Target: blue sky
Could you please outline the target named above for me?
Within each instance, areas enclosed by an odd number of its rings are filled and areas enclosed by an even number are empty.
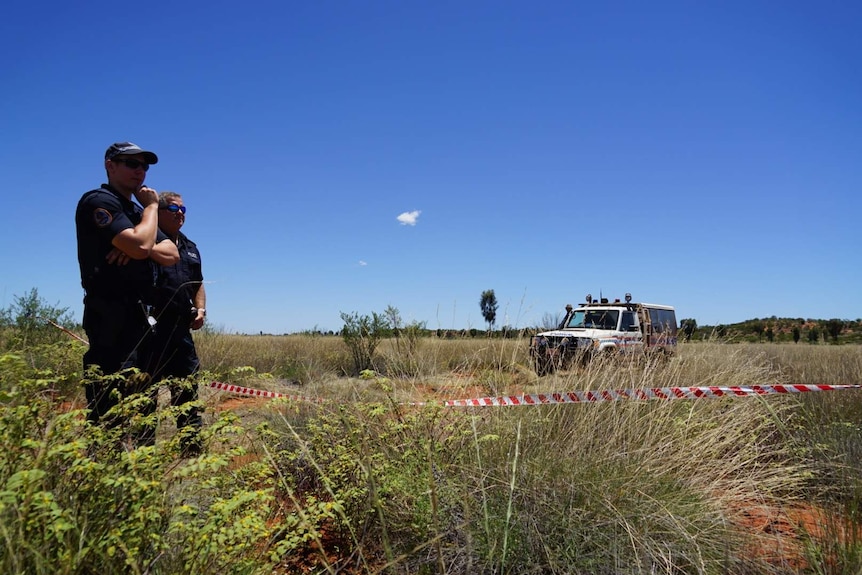
[[[0,215],[0,307],[36,286],[44,298],[81,314],[81,290],[75,251],[74,207],[82,193],[104,182],[103,151],[114,141],[129,140],[160,154],[146,184],[182,193],[189,210],[185,231],[202,249],[211,325],[229,332],[274,333],[341,328],[340,312],[372,313],[394,305],[406,321],[425,321],[429,328],[482,328],[480,293],[493,288],[500,304],[497,325],[532,326],[588,293],[675,305],[678,317],[713,325],[767,317],[862,318],[859,222],[862,212],[862,3],[852,2],[746,1],[698,2],[355,1],[179,2],[150,4],[18,2],[3,7],[0,19],[0,184],[6,204]]]

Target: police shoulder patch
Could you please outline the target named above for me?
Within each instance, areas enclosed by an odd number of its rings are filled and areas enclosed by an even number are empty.
[[[101,207],[95,209],[93,213],[94,220],[96,225],[101,228],[108,226],[113,220],[112,214],[106,209]]]

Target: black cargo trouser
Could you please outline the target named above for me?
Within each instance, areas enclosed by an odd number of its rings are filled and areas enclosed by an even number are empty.
[[[137,368],[145,373],[150,331],[146,311],[138,300],[124,299],[111,299],[87,294],[84,301],[83,326],[89,341],[89,347],[83,358],[84,370],[96,365],[103,375],[110,375],[129,368]],[[125,423],[125,419],[116,417],[103,421],[110,409],[117,405],[120,398],[145,391],[150,379],[142,372],[140,375],[114,379],[96,377],[85,381],[85,391],[89,411],[88,420],[95,424],[100,422],[107,427],[114,427]]]
[[[196,404],[198,397],[198,387],[196,382],[185,379],[197,374],[200,368],[200,363],[190,329],[191,318],[188,313],[175,314],[168,310],[157,314],[158,322],[148,349],[149,357],[147,363],[149,372],[152,376],[154,384],[152,394],[156,395],[159,382],[169,378],[183,378],[184,381],[170,382],[171,405],[181,408],[176,420],[177,429],[183,431],[182,443],[197,442],[197,433],[202,426],[202,418]]]

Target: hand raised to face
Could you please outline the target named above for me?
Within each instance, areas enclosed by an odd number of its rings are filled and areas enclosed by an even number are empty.
[[[158,193],[153,189],[146,186],[142,186],[134,194],[139,203],[144,207],[154,203],[158,204]]]

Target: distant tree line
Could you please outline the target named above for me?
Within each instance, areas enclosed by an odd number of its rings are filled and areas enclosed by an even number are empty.
[[[715,339],[730,342],[759,342],[823,344],[862,343],[862,317],[854,320],[844,319],[780,318],[774,316],[766,318],[756,318],[733,324],[699,325],[692,317],[679,320],[680,340],[695,342]],[[344,336],[345,331],[353,327],[366,335],[373,333],[379,338],[395,338],[402,342],[408,342],[420,337],[435,337],[443,339],[475,338],[480,337],[506,339],[532,336],[541,331],[557,328],[561,315],[546,313],[541,325],[524,327],[505,325],[495,330],[498,302],[493,289],[482,291],[479,303],[480,310],[487,324],[486,331],[475,328],[457,329],[428,329],[425,321],[403,322],[397,308],[390,306],[382,312],[365,316],[355,313],[341,315],[345,325],[339,330],[323,330],[317,327],[298,333],[310,336]],[[25,343],[49,343],[69,337],[61,329],[81,331],[81,325],[74,321],[69,308],[49,304],[34,288],[23,295],[14,295],[12,304],[0,310],[0,347],[7,348],[19,346]]]
[[[740,342],[827,344],[862,343],[862,318],[857,320],[788,318],[774,318],[754,319],[732,324],[700,325],[693,318],[685,318],[679,321],[679,340],[692,342],[720,340],[731,343]],[[559,314],[548,314],[540,326],[519,327],[504,325],[497,329],[466,328],[462,329],[428,329],[424,322],[415,322],[408,327],[418,337],[434,337],[442,339],[458,339],[481,338],[508,339],[531,336],[542,331],[556,328],[559,321]],[[392,327],[388,322],[378,326],[381,337],[397,337],[404,328]],[[342,336],[342,331],[325,331],[316,329],[300,332],[305,335],[318,336]]]
[[[862,343],[862,318],[853,320],[842,319],[780,318],[774,316],[769,318],[757,318],[733,324],[710,326],[698,326],[690,332],[685,327],[686,320],[682,320],[680,328],[685,334],[685,339],[692,341],[699,341],[711,339],[718,339],[733,342],[758,342],[823,344]]]

